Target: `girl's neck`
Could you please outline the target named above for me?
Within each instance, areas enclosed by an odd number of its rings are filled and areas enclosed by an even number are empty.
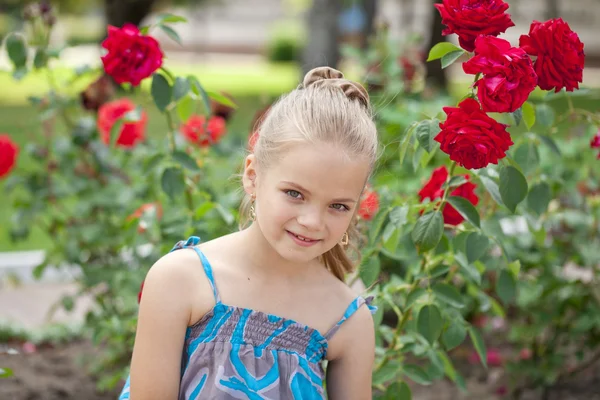
[[[258,273],[267,274],[272,277],[277,276],[284,278],[298,278],[312,273],[317,269],[323,268],[322,263],[317,259],[304,263],[297,263],[284,259],[268,242],[257,224],[253,223],[252,225],[239,233],[240,246],[244,251],[248,258],[247,266]]]

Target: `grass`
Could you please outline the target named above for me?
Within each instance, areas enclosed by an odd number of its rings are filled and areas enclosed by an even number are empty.
[[[295,87],[298,83],[300,71],[294,64],[276,64],[264,63],[240,66],[230,65],[217,66],[213,65],[203,66],[171,65],[167,63],[169,70],[178,76],[192,75],[198,78],[206,90],[215,91],[225,91],[235,97],[264,95],[265,96],[275,96]],[[0,101],[2,105],[23,105],[28,104],[28,96],[38,96],[50,90],[49,78],[46,71],[32,71],[20,81],[14,80],[11,73],[7,71],[0,71],[0,86],[2,90],[2,97]],[[87,86],[98,75],[93,72],[74,81],[75,74],[70,68],[56,67],[52,74],[57,86],[63,93],[75,95]],[[146,80],[142,85],[142,90],[148,92],[150,87],[150,80]]]

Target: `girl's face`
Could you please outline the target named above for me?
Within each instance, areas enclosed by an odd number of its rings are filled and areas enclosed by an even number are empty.
[[[247,193],[256,195],[255,209],[257,217],[256,221],[265,239],[276,252],[286,260],[299,263],[310,261],[331,249],[340,241],[348,228],[356,209],[369,172],[369,164],[364,158],[352,159],[338,148],[326,144],[318,146],[307,144],[298,144],[289,149],[281,158],[266,169],[258,169],[253,154],[247,158],[244,176],[245,189]]]

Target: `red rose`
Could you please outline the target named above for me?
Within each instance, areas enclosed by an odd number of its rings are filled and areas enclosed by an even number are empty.
[[[146,203],[142,205],[137,209],[133,213],[127,217],[127,220],[136,219],[141,218],[144,213],[148,211],[153,211],[156,213],[156,217],[159,221],[162,217],[163,212],[162,207],[160,203],[156,202],[157,203]]]
[[[366,190],[360,203],[358,213],[361,218],[365,220],[371,220],[376,214],[380,206],[379,202],[379,198],[377,192],[369,190]]]
[[[458,35],[460,46],[468,51],[473,51],[475,47],[475,40],[480,35],[489,35],[496,36],[506,31],[506,29],[515,25],[512,21],[509,14],[504,13],[510,6],[501,0],[443,0],[443,4],[435,4],[442,17],[442,23],[448,27],[442,31],[443,35],[448,35],[454,33]]]
[[[129,112],[135,110],[136,106],[128,99],[125,98],[107,103],[100,107],[98,114],[98,128],[102,139],[107,145],[110,144],[110,134],[114,124]],[[116,144],[126,148],[132,148],[139,142],[144,140],[147,121],[147,116],[145,112],[142,112],[140,121],[123,123],[117,139]]]
[[[591,148],[600,148],[600,129],[593,138],[590,143]]]
[[[102,42],[102,47],[108,50],[107,54],[101,58],[104,66],[105,72],[112,77],[118,84],[129,83],[134,86],[138,86],[142,80],[152,75],[156,70],[162,66],[163,54],[158,43],[154,38],[145,35],[141,35],[139,29],[133,24],[127,23],[121,28],[117,28],[113,26],[108,26],[108,37]]]
[[[508,41],[491,36],[479,36],[475,42],[475,56],[463,64],[464,73],[475,75],[479,73],[483,73],[483,78],[478,80],[475,84],[478,89],[478,97],[485,112],[512,112],[518,109],[527,99],[537,84],[537,77],[531,59],[522,49],[512,47]]]
[[[205,116],[193,115],[186,123],[182,125],[181,130],[182,134],[190,141],[202,147],[207,147],[212,144],[218,143],[226,131],[226,122],[222,117],[212,116],[206,124]]]
[[[509,134],[506,130],[507,125],[499,123],[482,111],[478,102],[470,97],[460,103],[458,107],[444,107],[447,117],[446,121],[439,124],[441,132],[433,139],[441,144],[441,150],[448,154],[451,160],[468,169],[477,169],[485,167],[490,163],[497,164],[498,160],[506,156],[506,152],[513,143]]]
[[[446,181],[448,177],[448,171],[444,165],[434,170],[429,180],[418,193],[421,202],[428,198],[431,201],[443,197],[444,190],[442,186]],[[458,196],[466,198],[474,206],[478,204],[479,199],[475,193],[476,185],[470,182],[466,182],[453,190],[450,194],[452,196]],[[460,215],[456,209],[446,202],[442,211],[444,223],[456,226],[463,222],[464,218]],[[471,176],[464,174],[465,179],[469,180]]]
[[[600,148],[600,129],[592,139],[590,143],[590,147],[594,149],[595,148]],[[597,157],[599,160],[600,158],[600,152]]]
[[[580,88],[578,84],[582,82],[585,57],[584,46],[576,33],[571,30],[568,24],[560,18],[542,22],[534,21],[530,27],[529,35],[521,35],[519,43],[520,47],[529,54],[537,57],[534,67],[539,78],[538,84],[541,89],[559,91],[564,87],[568,91]]]
[[[19,148],[17,144],[13,142],[9,136],[3,133],[0,137],[0,179],[7,175],[13,169],[16,164],[16,160],[19,152]]]

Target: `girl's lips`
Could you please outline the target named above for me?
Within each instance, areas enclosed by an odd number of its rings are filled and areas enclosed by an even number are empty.
[[[304,247],[308,247],[313,245],[319,242],[321,240],[317,240],[306,238],[307,237],[297,235],[289,231],[286,231],[295,243],[299,245]]]

